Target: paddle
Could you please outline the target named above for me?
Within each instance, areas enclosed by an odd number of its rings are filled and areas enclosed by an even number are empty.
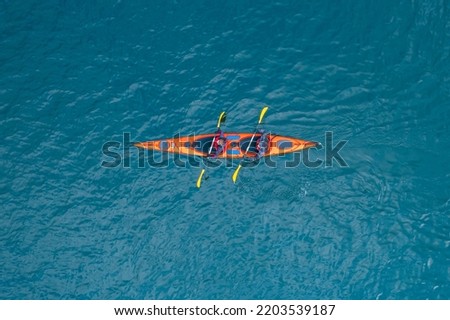
[[[245,157],[250,148],[252,142],[256,134],[259,124],[261,123],[264,116],[268,109],[268,106],[264,106],[260,113],[259,120],[256,126],[255,131],[250,141],[244,154],[244,158]],[[233,174],[232,177],[233,182],[236,183],[237,178],[240,170],[242,167],[242,160],[239,165]]]
[[[222,112],[219,117],[218,120],[217,125],[217,129],[219,129],[222,123],[224,123],[226,119],[226,112]],[[200,188],[201,186],[203,176],[206,170],[205,168],[202,168],[196,183],[197,188]],[[208,156],[211,154],[212,150],[216,138],[215,134],[208,152]]]

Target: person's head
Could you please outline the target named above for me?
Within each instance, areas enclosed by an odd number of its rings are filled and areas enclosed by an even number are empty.
[[[221,138],[219,139],[218,140],[218,145],[223,146],[225,145],[225,139]]]

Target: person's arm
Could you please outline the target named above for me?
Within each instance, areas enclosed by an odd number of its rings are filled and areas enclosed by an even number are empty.
[[[209,156],[209,158],[214,159],[216,159],[218,156],[219,155],[222,153],[223,149],[223,147],[219,145],[218,146],[218,147],[216,151]]]

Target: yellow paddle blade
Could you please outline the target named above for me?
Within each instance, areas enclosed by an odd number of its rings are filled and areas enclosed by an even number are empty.
[[[218,128],[220,128],[221,123],[224,121],[225,121],[226,116],[226,112],[225,111],[221,113],[218,120],[217,127]]]
[[[267,106],[265,106],[262,110],[260,114],[259,120],[258,123],[259,124],[261,123],[263,118],[269,107]]]
[[[197,180],[197,181],[196,185],[198,189],[199,188],[201,187],[202,178],[205,172],[205,169],[202,169],[200,174]]]
[[[239,165],[233,174],[232,179],[235,184],[240,170],[242,166],[240,163]]]

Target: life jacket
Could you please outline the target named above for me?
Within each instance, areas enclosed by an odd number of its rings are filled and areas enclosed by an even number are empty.
[[[218,133],[214,136],[213,141],[213,147],[216,151],[217,150],[219,145],[218,144],[219,138],[220,140],[221,135],[222,134]]]
[[[223,136],[222,132],[220,131],[221,132],[217,132],[213,139],[213,149],[216,149],[215,154],[218,155],[224,152],[226,148],[226,138],[224,137]],[[223,146],[219,146],[218,141],[222,138],[225,142],[225,143]]]

